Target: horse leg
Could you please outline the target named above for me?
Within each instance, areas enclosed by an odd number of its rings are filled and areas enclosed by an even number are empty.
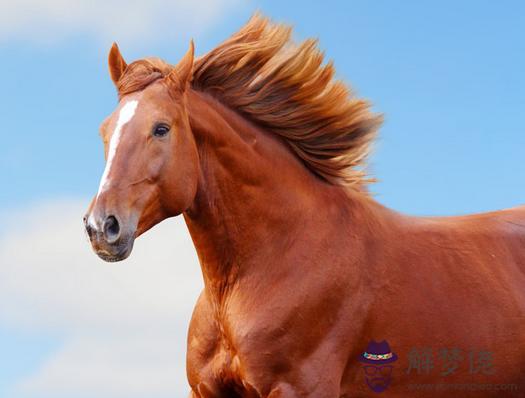
[[[202,382],[197,385],[197,391],[196,391],[192,389],[188,398],[213,398],[222,396],[222,394],[219,390],[215,388],[211,388],[208,384]]]
[[[279,383],[276,387],[272,389],[267,398],[294,398],[299,396],[299,395],[290,384],[286,383]]]
[[[322,398],[339,398],[339,391],[338,387],[330,386],[320,386],[306,395],[303,393],[299,393],[296,388],[289,384],[284,382],[282,382],[272,389],[267,398],[294,398],[299,397]]]

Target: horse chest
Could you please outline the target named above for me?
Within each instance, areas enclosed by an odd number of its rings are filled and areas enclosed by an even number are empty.
[[[240,355],[239,351],[242,341],[231,336],[232,325],[228,324],[224,319],[218,317],[213,306],[206,300],[201,298],[197,304],[190,326],[188,342],[188,378],[193,390],[198,397],[236,396],[240,394],[245,397],[248,391],[252,391],[248,396],[256,397],[260,396],[246,379],[247,374],[246,355]],[[252,355],[258,355],[255,351]]]
[[[305,344],[299,344],[297,338],[300,334],[294,325],[290,324],[290,319],[295,319],[289,311],[277,311],[271,306],[258,305],[258,311],[247,312],[244,308],[240,310],[232,299],[222,313],[223,317],[218,317],[214,306],[206,300],[200,300],[196,309],[190,329],[188,353],[188,362],[190,383],[194,390],[201,390],[199,397],[233,397],[240,396],[249,398],[266,396],[279,387],[280,383],[287,381],[288,376],[299,371],[297,364],[301,362],[303,346],[308,346],[311,354],[315,351],[316,341]],[[299,330],[306,330],[301,323]],[[310,372],[314,371],[312,366]]]
[[[237,352],[237,348],[225,336],[220,327],[215,331],[214,336],[190,336],[190,344],[188,348],[188,366],[196,371],[195,377],[190,377],[190,382],[193,388],[202,398],[208,397],[226,396],[230,397],[241,396],[257,397],[261,396],[251,384],[246,377],[246,367]],[[199,340],[204,344],[198,344]],[[204,341],[211,338],[212,340]]]

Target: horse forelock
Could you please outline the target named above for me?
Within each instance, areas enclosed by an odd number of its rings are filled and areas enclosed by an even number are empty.
[[[127,66],[122,76],[119,80],[117,84],[118,93],[120,98],[131,93],[143,90],[152,83],[168,75],[173,68],[173,67],[164,61],[158,58],[146,58],[132,62],[132,63]]]

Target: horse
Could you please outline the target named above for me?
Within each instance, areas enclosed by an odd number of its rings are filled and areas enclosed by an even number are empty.
[[[326,63],[315,39],[296,44],[291,39],[291,28],[256,14],[235,34],[201,57],[194,57],[194,43],[175,66],[153,57],[127,64],[115,42],[109,52],[109,71],[120,98],[117,108],[100,126],[107,162],[98,190],[83,220],[95,254],[112,263],[130,256],[135,239],[166,218],[183,215],[198,255],[204,284],[190,321],[187,344],[187,376],[193,398],[226,397],[367,397],[386,390],[385,397],[471,396],[480,397],[525,396],[525,207],[457,217],[417,217],[401,214],[378,203],[366,189],[373,180],[366,172],[366,159],[382,121],[368,101],[357,98],[346,84],[335,79],[333,63]]]

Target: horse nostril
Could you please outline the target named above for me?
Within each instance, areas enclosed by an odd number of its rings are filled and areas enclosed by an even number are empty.
[[[85,229],[89,238],[92,239],[93,237],[93,232],[94,232],[92,227],[88,224],[86,224],[85,227]]]
[[[117,219],[113,216],[108,216],[104,222],[103,229],[104,236],[106,240],[106,242],[110,244],[114,243],[119,239],[120,235],[120,227]]]
[[[92,239],[94,231],[93,230],[92,226],[89,224],[87,215],[86,214],[83,218],[83,219],[85,230],[90,240],[91,239]]]

